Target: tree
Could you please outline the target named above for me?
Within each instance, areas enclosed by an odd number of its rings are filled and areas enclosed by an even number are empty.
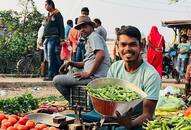
[[[37,32],[41,24],[42,18],[43,20],[43,15],[38,12],[34,2],[33,0],[19,0],[19,2],[22,8],[22,12],[18,13],[19,12],[11,10],[5,11],[0,11],[0,32],[2,33],[0,41],[0,61],[2,58],[4,62],[6,60],[9,65],[9,68],[16,68],[15,66],[17,61],[21,56],[25,54],[30,53],[35,50],[36,46],[36,44]],[[10,73],[11,69],[6,71]],[[10,66],[14,66],[15,67],[10,67]],[[1,69],[1,64],[0,67]]]

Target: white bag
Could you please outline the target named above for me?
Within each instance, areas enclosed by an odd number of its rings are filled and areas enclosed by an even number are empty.
[[[37,49],[43,49],[43,38],[45,26],[42,24],[38,31],[37,45]]]

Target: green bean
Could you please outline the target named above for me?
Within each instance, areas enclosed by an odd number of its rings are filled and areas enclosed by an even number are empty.
[[[94,96],[108,100],[121,101],[129,101],[127,102],[138,99],[140,98],[137,93],[128,89],[125,89],[124,87],[117,85],[109,85],[105,86],[101,88],[94,88],[90,86],[88,87],[86,87],[87,92]]]

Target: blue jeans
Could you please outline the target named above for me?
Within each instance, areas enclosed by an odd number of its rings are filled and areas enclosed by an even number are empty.
[[[77,45],[76,59],[76,62],[80,62],[83,61],[83,60],[85,56],[85,51],[86,53],[85,49],[85,45],[83,41],[79,41]]]
[[[176,70],[177,70],[179,74],[179,78],[182,79],[183,79],[184,75],[186,71],[186,69],[188,62],[188,58],[179,58],[177,59],[177,63]]]
[[[61,59],[60,58],[60,44],[59,37],[49,37],[45,39],[44,46],[44,53],[45,59],[48,63],[48,77],[53,78],[56,74],[57,76],[58,72],[59,68],[62,63]]]

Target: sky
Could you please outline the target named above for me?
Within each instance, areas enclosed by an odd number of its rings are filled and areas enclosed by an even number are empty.
[[[172,29],[166,27],[162,27],[161,21],[176,20],[186,20],[191,19],[191,0],[181,0],[177,3],[170,4],[168,0],[54,0],[56,8],[60,10],[64,18],[65,24],[68,19],[73,20],[80,15],[81,8],[85,6],[89,8],[90,14],[91,19],[98,18],[102,21],[102,24],[106,29],[108,33],[108,38],[115,38],[114,29],[115,27],[119,27],[122,25],[132,25],[138,27],[140,31],[144,33],[145,37],[149,34],[151,27],[154,25],[158,27],[159,31],[164,37],[167,42],[172,42],[174,33],[173,33]],[[21,9],[18,4],[18,0],[7,0],[1,2],[1,6],[0,10],[11,9],[20,11]],[[44,0],[34,0],[38,10],[39,11],[44,14],[48,14],[44,7]]]

